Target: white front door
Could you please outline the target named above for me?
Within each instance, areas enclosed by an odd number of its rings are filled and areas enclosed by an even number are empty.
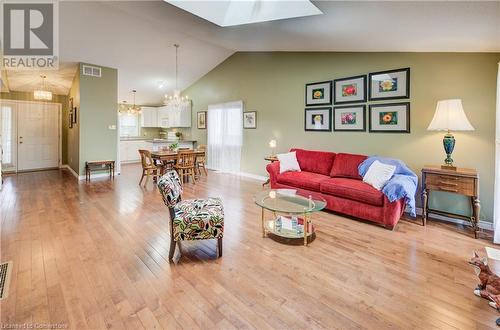
[[[59,167],[59,105],[52,103],[18,103],[18,171]]]

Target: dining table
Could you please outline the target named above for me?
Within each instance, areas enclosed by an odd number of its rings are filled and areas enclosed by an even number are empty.
[[[164,169],[166,168],[167,163],[171,162],[175,163],[177,159],[179,152],[180,151],[170,150],[150,150],[151,156],[152,159],[164,165],[164,166],[161,167],[161,175],[165,174],[164,173]],[[201,150],[193,149],[195,150],[190,149],[192,150],[181,150],[181,152],[184,151],[193,151],[195,155],[195,157],[204,157],[206,153],[206,150]]]

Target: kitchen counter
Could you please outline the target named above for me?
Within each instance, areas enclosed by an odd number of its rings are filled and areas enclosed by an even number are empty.
[[[142,141],[156,143],[173,143],[177,142],[182,143],[182,142],[193,143],[198,142],[195,140],[183,140],[185,139],[177,140],[173,140],[154,138],[154,139],[147,137],[122,137],[121,136],[120,141]]]
[[[149,137],[120,137],[120,141],[146,141],[150,140],[152,141],[153,139]]]
[[[189,143],[194,143],[198,141],[194,140],[183,140],[185,139],[177,140],[159,139],[149,139],[151,140],[147,142],[160,143],[177,143],[175,142],[182,143],[184,142]]]

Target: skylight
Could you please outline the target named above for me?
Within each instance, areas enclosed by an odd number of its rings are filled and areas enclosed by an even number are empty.
[[[164,1],[180,8],[202,18],[220,26],[225,27],[277,20],[323,14],[318,8],[308,0],[219,0],[215,1],[205,0],[197,1],[175,0],[164,0]]]

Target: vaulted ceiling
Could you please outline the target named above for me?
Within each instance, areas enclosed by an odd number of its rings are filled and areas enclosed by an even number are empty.
[[[315,16],[228,27],[221,27],[202,19],[165,2],[159,1],[60,1],[60,59],[63,64],[61,73],[46,74],[50,83],[61,87],[62,94],[72,79],[68,73],[75,65],[70,63],[84,62],[117,68],[119,72],[119,100],[131,100],[131,89],[137,89],[138,104],[157,104],[162,102],[163,94],[172,92],[175,85],[175,58],[174,43],[179,43],[179,88],[185,88],[207,73],[236,51],[414,51],[437,52],[500,52],[500,2],[403,1],[397,2],[357,1],[312,1],[324,14]],[[26,73],[9,71],[8,76],[10,90],[29,90],[38,79],[39,73]]]

